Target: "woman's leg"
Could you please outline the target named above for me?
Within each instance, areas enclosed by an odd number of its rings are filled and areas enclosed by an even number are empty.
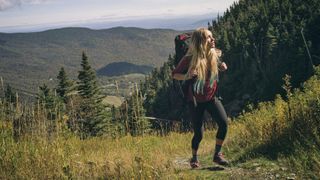
[[[193,157],[192,159],[193,161],[197,161],[197,153],[199,146],[200,143],[203,137],[203,122],[204,106],[202,103],[198,103],[196,107],[195,107],[193,103],[191,103],[189,104],[192,118],[192,122],[194,133],[194,135],[192,139],[192,143],[191,145],[192,149],[192,153]]]
[[[210,113],[213,119],[217,122],[218,126],[218,129],[216,137],[216,144],[215,148],[214,161],[220,164],[227,164],[227,162],[223,157],[223,156],[220,152],[225,138],[227,133],[228,126],[227,121],[227,115],[223,106],[221,102],[218,98],[214,98],[214,101],[209,102],[206,108]]]

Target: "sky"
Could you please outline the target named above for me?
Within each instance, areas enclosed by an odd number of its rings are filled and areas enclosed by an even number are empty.
[[[71,26],[77,24],[83,24],[91,22],[112,22],[130,20],[160,18],[175,18],[187,16],[193,16],[206,14],[223,13],[232,3],[238,0],[0,0],[0,32],[13,31],[16,29],[22,29],[26,27],[38,27],[51,26],[53,27],[58,25],[63,26]]]

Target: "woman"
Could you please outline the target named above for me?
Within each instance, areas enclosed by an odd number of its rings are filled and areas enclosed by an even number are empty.
[[[221,102],[215,95],[217,87],[218,75],[218,71],[224,71],[228,68],[224,62],[219,62],[219,57],[222,55],[220,50],[215,49],[215,40],[210,31],[204,28],[200,28],[193,32],[191,39],[191,44],[187,55],[183,57],[177,67],[173,70],[172,75],[175,80],[190,81],[187,94],[188,103],[190,107],[192,116],[192,122],[194,131],[194,135],[192,139],[192,157],[190,161],[191,168],[199,167],[199,163],[197,155],[198,148],[203,136],[203,114],[206,109],[219,126],[216,137],[216,141],[215,152],[213,156],[213,161],[221,165],[227,165],[228,163],[221,152],[221,148],[227,133],[227,115]]]

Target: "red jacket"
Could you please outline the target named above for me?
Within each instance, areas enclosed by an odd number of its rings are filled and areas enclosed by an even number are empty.
[[[196,77],[190,80],[191,82],[188,87],[187,98],[188,101],[192,101],[193,103],[193,96],[194,96],[197,102],[206,102],[212,100],[216,91],[217,87],[217,81],[215,80],[212,89],[210,86],[210,79],[211,73],[212,72],[208,71],[205,82],[203,90],[203,95],[200,91],[199,95],[194,92],[193,91],[193,85],[196,81],[197,80]],[[191,60],[191,56],[184,56],[179,63],[176,68],[172,71],[172,75],[177,74],[175,73],[185,74],[187,73]]]

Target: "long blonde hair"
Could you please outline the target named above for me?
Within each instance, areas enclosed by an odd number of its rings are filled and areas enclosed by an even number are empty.
[[[212,34],[211,33],[208,29],[203,28],[199,28],[193,32],[191,40],[191,47],[190,47],[187,55],[192,57],[187,74],[191,74],[195,70],[197,74],[197,80],[194,85],[194,92],[198,92],[196,93],[202,92],[203,94],[203,89],[206,79],[208,71],[209,70],[211,74],[210,79],[210,86],[213,87],[213,85],[214,81],[218,79],[218,58],[219,58],[221,54],[221,50],[216,49],[212,49],[212,48],[208,46],[207,37]]]

